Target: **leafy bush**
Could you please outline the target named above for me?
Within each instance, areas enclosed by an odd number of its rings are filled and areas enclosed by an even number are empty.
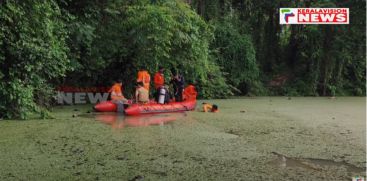
[[[68,50],[65,41],[67,34],[64,23],[61,19],[61,13],[56,3],[52,0],[26,0],[22,1],[8,0],[1,3],[0,10],[0,47],[0,117],[13,118],[26,118],[28,114],[34,112],[41,113],[45,111],[36,104],[35,96],[39,90],[45,90],[52,80],[56,79],[64,75],[65,71],[69,69],[69,61],[67,56]]]
[[[158,70],[158,66],[162,66],[166,68],[166,77],[169,78],[170,74],[170,70],[178,70],[185,75],[187,82],[195,82],[202,91],[199,96],[206,97],[221,97],[228,96],[231,92],[223,76],[215,62],[209,55],[209,44],[213,38],[213,34],[211,29],[205,21],[198,15],[186,4],[179,1],[161,1],[160,3],[154,4],[132,4],[123,6],[112,3],[107,5],[99,14],[103,14],[103,21],[99,18],[95,19],[98,23],[93,33],[96,35],[93,39],[93,47],[86,50],[88,59],[80,57],[79,62],[82,68],[78,76],[75,72],[69,75],[75,80],[85,77],[87,72],[93,72],[88,79],[94,81],[94,84],[108,84],[116,79],[123,79],[126,93],[132,92],[136,74],[140,67],[144,67],[153,75]],[[81,47],[85,44],[90,45],[82,38],[75,42],[81,42]],[[91,36],[78,36],[85,39]],[[91,33],[83,33],[88,35]]]
[[[160,64],[169,69],[178,69],[185,75],[187,80],[191,82],[197,82],[203,91],[200,96],[209,97],[225,96],[228,95],[227,86],[220,72],[215,63],[209,57],[209,43],[213,37],[210,29],[204,21],[184,3],[176,2],[171,2],[158,6],[130,7],[126,13],[127,17],[126,24],[134,46],[136,55],[132,60],[137,67],[145,64],[150,72],[155,72]]]
[[[215,51],[215,56],[217,59],[217,61],[222,68],[222,71],[227,73],[226,77],[229,83],[230,83],[235,87],[240,88],[240,91],[245,94],[257,94],[262,91],[262,87],[259,76],[260,72],[259,68],[256,61],[256,53],[250,36],[246,34],[241,34],[233,24],[231,24],[231,19],[226,18],[224,20],[214,23],[215,27],[215,40],[212,45],[212,47]]]

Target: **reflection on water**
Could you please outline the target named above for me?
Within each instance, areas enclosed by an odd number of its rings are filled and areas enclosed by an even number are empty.
[[[146,126],[159,125],[163,125],[176,120],[182,118],[186,116],[186,113],[176,113],[154,114],[149,115],[133,116],[125,116],[120,114],[112,113],[94,113],[96,114],[82,115],[80,116],[84,117],[93,118],[98,121],[102,122],[102,123],[110,125],[114,128],[116,128],[120,129],[126,127],[139,127]]]

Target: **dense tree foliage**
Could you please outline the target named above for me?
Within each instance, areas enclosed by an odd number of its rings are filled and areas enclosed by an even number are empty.
[[[183,73],[187,81],[196,83],[201,97],[205,98],[224,97],[231,95],[291,95],[314,96],[355,95],[366,95],[365,31],[366,25],[365,8],[365,1],[350,1],[334,0],[319,2],[314,0],[298,1],[202,0],[100,0],[96,1],[82,0],[22,0],[5,0],[0,2],[0,81],[0,117],[24,117],[31,112],[43,112],[42,107],[47,106],[52,98],[54,86],[62,84],[81,87],[102,86],[109,86],[113,80],[122,79],[127,97],[131,95],[137,71],[144,67],[153,75],[159,66],[167,67],[166,77],[169,78],[170,72],[178,70]],[[279,7],[350,7],[350,25],[279,25]]]
[[[132,92],[137,73],[140,68],[145,68],[153,75],[158,70],[158,66],[162,66],[166,68],[166,77],[168,82],[170,77],[171,71],[179,71],[184,74],[188,82],[194,82],[198,84],[201,90],[200,92],[202,97],[223,97],[229,95],[231,92],[218,67],[209,53],[209,45],[213,38],[213,34],[211,29],[205,21],[193,11],[190,8],[187,4],[181,2],[170,1],[151,4],[149,3],[143,5],[138,3],[124,4],[120,4],[117,2],[110,2],[100,6],[85,3],[83,9],[93,9],[94,15],[86,19],[84,14],[80,15],[80,11],[72,15],[78,18],[71,23],[75,27],[70,40],[72,48],[73,56],[79,68],[68,76],[74,79],[66,79],[64,83],[76,85],[81,80],[85,80],[85,86],[96,85],[109,85],[113,80],[122,79],[125,86],[126,95]]]
[[[211,45],[218,64],[222,67],[222,71],[226,73],[226,77],[229,83],[237,89],[239,93],[245,94],[252,93],[261,93],[262,87],[259,78],[259,73],[260,73],[256,59],[256,54],[254,46],[252,42],[251,36],[247,34],[241,34],[233,24],[229,23],[231,19],[227,18],[227,20],[214,23],[215,27],[215,39]]]
[[[196,11],[208,21],[221,22],[216,24],[217,32],[221,34],[225,31],[230,32],[239,32],[237,40],[230,42],[241,47],[245,47],[239,40],[241,36],[251,36],[250,40],[255,47],[256,61],[261,76],[257,79],[266,87],[264,91],[271,95],[295,95],[308,96],[349,95],[366,95],[365,81],[366,72],[365,49],[366,51],[365,41],[366,19],[365,15],[365,1],[356,0],[352,1],[332,0],[319,2],[314,0],[300,1],[270,1],[262,0],[258,1],[240,0],[193,0],[191,4]],[[345,7],[350,8],[350,25],[294,25],[288,26],[279,24],[279,7]],[[233,55],[233,49],[223,49],[223,44],[217,42],[223,40],[219,39],[213,44],[213,49],[221,49],[219,57]],[[224,64],[224,70],[231,75],[244,75],[241,70],[256,72],[256,67],[252,66],[251,70],[245,69],[233,69],[229,72]],[[280,78],[286,80],[281,86],[272,87],[272,82]],[[229,83],[235,83],[236,76],[229,79]],[[247,94],[247,87],[237,87]],[[230,62],[237,58],[225,57]],[[247,52],[251,49],[248,45],[246,50],[241,50]],[[227,34],[229,40],[234,34]],[[254,77],[250,80],[246,80],[247,85]],[[241,63],[249,61],[248,58]],[[238,48],[237,53],[242,53]],[[246,59],[244,54],[241,59]],[[259,91],[256,89],[249,92]]]
[[[25,118],[27,113],[36,112],[42,113],[44,112],[40,106],[48,102],[53,94],[51,85],[52,81],[64,75],[67,70],[70,70],[68,55],[68,47],[66,46],[65,39],[67,34],[60,10],[57,4],[51,0],[24,0],[20,1],[9,1],[1,2],[0,11],[0,91],[0,117],[18,117]]]

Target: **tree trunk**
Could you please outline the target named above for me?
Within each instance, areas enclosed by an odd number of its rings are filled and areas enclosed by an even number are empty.
[[[205,9],[205,0],[198,0],[198,8],[197,6],[198,9],[197,10],[198,14],[202,16],[203,17],[204,17]]]

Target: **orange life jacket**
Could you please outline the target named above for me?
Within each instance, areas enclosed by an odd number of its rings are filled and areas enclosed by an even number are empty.
[[[120,83],[115,83],[108,92],[112,92],[110,93],[114,92],[116,94],[122,94],[122,85],[118,84]]]
[[[206,103],[204,104],[203,105],[203,112],[211,112],[216,113],[220,111],[218,109],[214,110],[213,109],[213,105],[211,104]]]
[[[142,82],[145,89],[147,89],[149,92],[150,84],[150,80],[151,78],[149,73],[147,72],[149,71],[143,70],[142,70],[138,72],[137,82]]]
[[[117,83],[115,83],[108,92],[112,93],[111,94],[111,99],[114,100],[120,100],[125,99],[122,93],[122,85],[121,85]]]
[[[164,78],[163,74],[162,74],[159,72],[157,72],[154,77],[154,82],[156,90],[157,89],[162,86],[164,85]]]
[[[197,92],[194,86],[193,85],[189,85],[184,89],[183,96],[184,100],[196,100],[197,94]]]

